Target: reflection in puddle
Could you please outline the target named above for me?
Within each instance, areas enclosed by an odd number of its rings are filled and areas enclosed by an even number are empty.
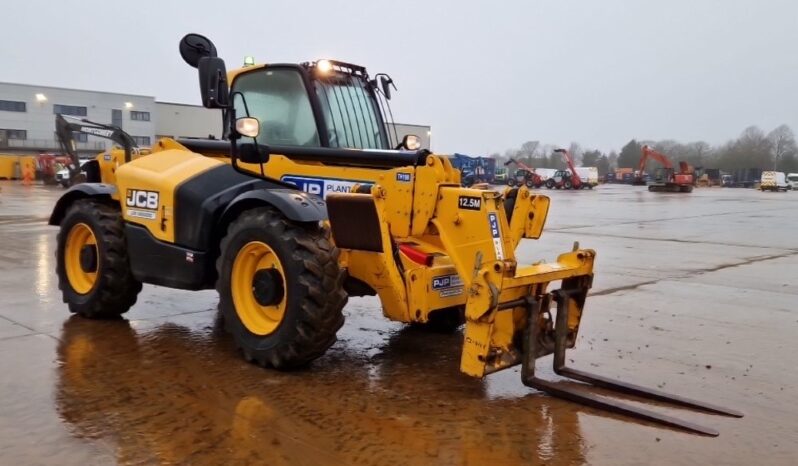
[[[34,289],[41,302],[49,302],[52,290],[51,281],[53,277],[54,263],[54,251],[50,245],[50,237],[46,234],[41,234],[37,236],[36,245],[36,276]]]
[[[564,464],[584,464],[584,447],[575,406],[537,395],[491,399],[483,382],[459,375],[456,362],[459,356],[459,335],[437,336],[411,329],[395,331],[378,343],[380,352],[373,356],[340,343],[307,370],[288,372],[264,370],[241,361],[230,341],[215,328],[192,330],[171,324],[135,329],[124,320],[100,322],[71,317],[63,326],[58,350],[59,372],[56,396],[58,412],[76,437],[112,444],[119,463],[178,462],[213,464],[247,463],[258,464],[524,464],[553,461]],[[361,342],[370,335],[358,335]]]

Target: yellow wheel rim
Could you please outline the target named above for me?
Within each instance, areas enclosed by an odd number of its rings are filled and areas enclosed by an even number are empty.
[[[243,246],[237,254],[233,264],[231,278],[231,291],[236,312],[246,328],[252,333],[261,336],[270,334],[277,328],[284,318],[287,301],[285,292],[286,288],[285,274],[281,262],[272,248],[264,243],[257,241],[252,241]]]
[[[64,257],[67,276],[70,284],[74,291],[80,294],[86,294],[90,292],[96,283],[97,275],[97,270],[99,266],[99,253],[97,247],[96,239],[90,227],[82,222],[73,226],[67,237]],[[93,270],[86,262],[86,254],[90,254],[93,250],[94,258]],[[84,255],[82,264],[81,255]]]

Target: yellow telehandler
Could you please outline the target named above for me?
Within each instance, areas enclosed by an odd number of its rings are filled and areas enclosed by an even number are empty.
[[[574,346],[593,274],[594,251],[576,246],[550,263],[518,264],[514,249],[523,238],[540,238],[551,201],[522,187],[500,192],[460,187],[460,175],[446,157],[418,148],[418,141],[409,135],[400,141],[385,122],[392,81],[385,73],[370,77],[364,67],[326,59],[302,64],[250,65],[228,73],[212,42],[200,35],[189,34],[179,43],[183,60],[198,69],[203,106],[222,110],[225,140],[161,138],[147,155],[98,161],[99,169],[86,174],[86,181],[66,192],[55,207],[49,223],[58,225],[57,268],[60,289],[71,311],[89,318],[115,317],[131,308],[143,283],[193,290],[217,288],[225,326],[248,361],[280,369],[304,365],[326,353],[344,320],[342,310],[349,296],[378,294],[387,319],[453,329],[465,323],[460,371],[476,378],[520,364],[523,383],[553,395],[697,433],[717,436],[714,430],[576,390],[535,377],[535,359],[552,354],[557,374],[612,389],[710,412],[738,416],[736,412],[567,368],[565,350]],[[549,290],[552,282],[561,282],[560,289]]]

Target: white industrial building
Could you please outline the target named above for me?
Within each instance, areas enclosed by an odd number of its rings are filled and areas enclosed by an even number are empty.
[[[221,113],[195,105],[159,102],[152,96],[104,92],[0,82],[0,153],[21,154],[34,154],[44,152],[59,152],[60,148],[55,135],[55,114],[59,113],[118,126],[133,137],[140,147],[150,146],[160,137],[221,137],[222,129]],[[78,152],[88,155],[108,149],[113,142],[83,134],[75,134]],[[395,128],[400,140],[406,134],[415,134],[422,139],[422,147],[429,148],[430,126],[401,124],[397,123]]]

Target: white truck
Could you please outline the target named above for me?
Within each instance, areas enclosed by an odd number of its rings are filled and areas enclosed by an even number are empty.
[[[798,173],[791,173],[787,174],[787,182],[792,190],[798,190]]]
[[[70,186],[69,180],[70,180],[68,168],[64,168],[56,172],[55,177],[56,182],[60,184],[65,188],[69,188]],[[89,159],[81,159],[79,163],[80,163],[81,168],[87,161],[88,163]]]
[[[596,186],[599,184],[598,177],[598,172],[597,167],[575,167],[576,171],[582,182],[590,186],[591,188]]]
[[[788,184],[786,176],[783,172],[771,171],[763,171],[761,176],[760,185],[760,191],[786,191],[792,187]]]

